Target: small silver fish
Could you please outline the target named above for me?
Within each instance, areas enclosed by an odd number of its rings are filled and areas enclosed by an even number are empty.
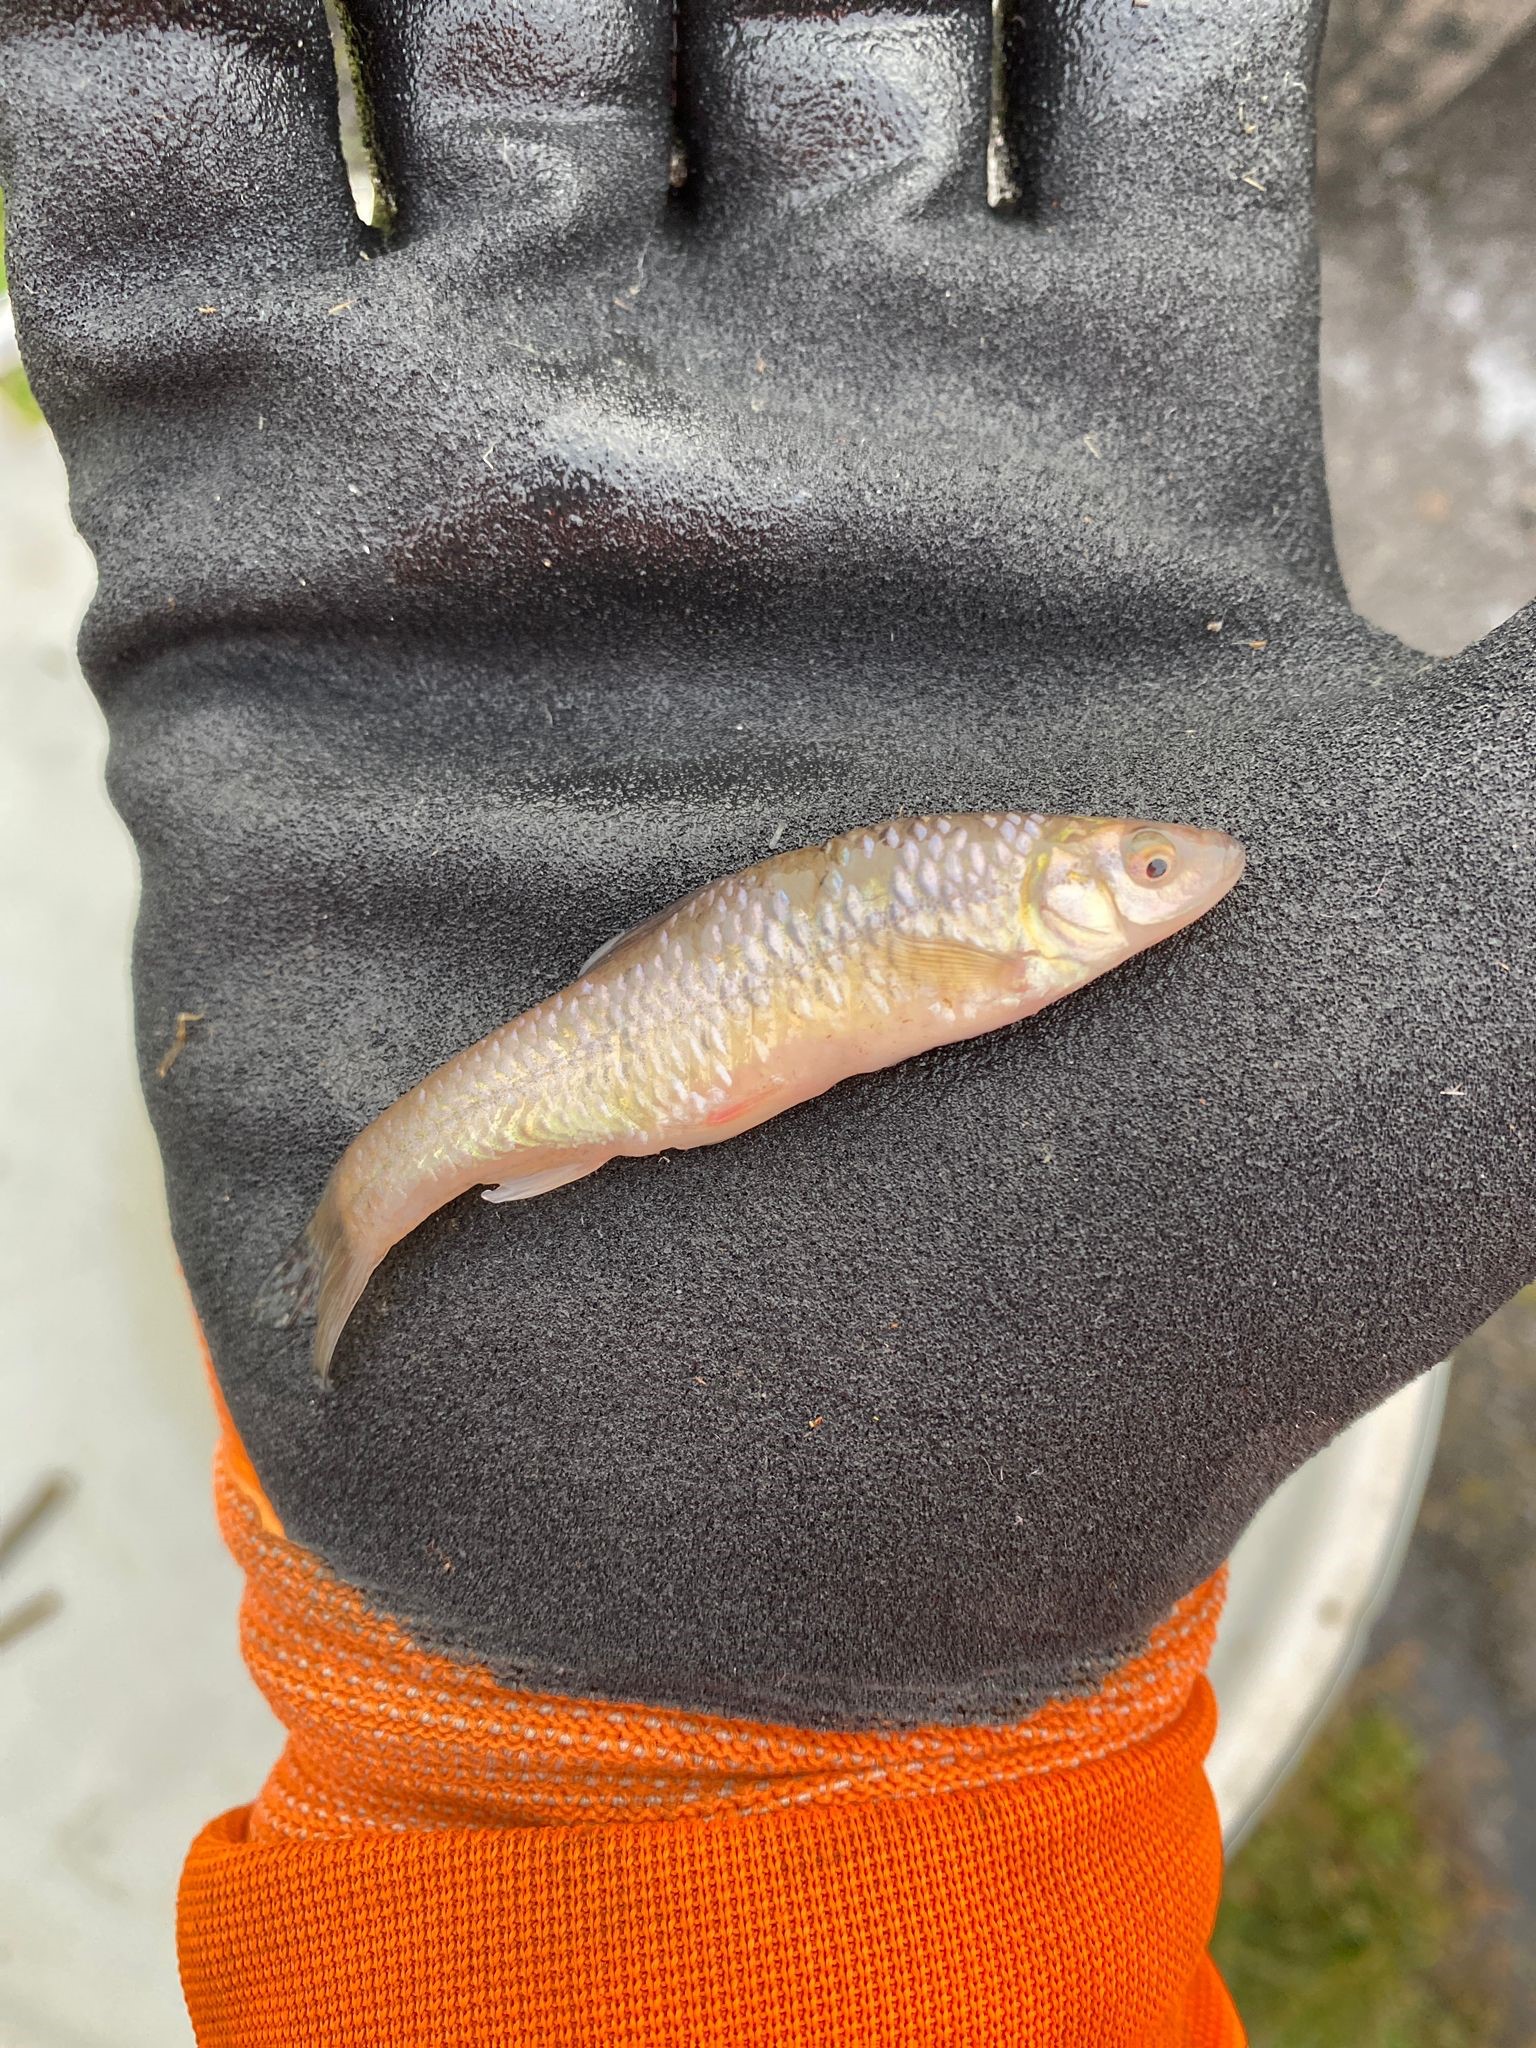
[[[489,1201],[525,1200],[593,1172],[610,1159],[722,1142],[855,1075],[1018,1021],[1197,919],[1231,889],[1244,869],[1244,850],[1223,832],[1125,819],[1002,814],[908,817],[779,854],[700,889],[602,948],[572,984],[441,1065],[359,1133],[333,1169],[308,1227],[273,1280],[283,1323],[315,1312],[314,1366],[323,1379],[351,1310],[386,1252],[440,1207],[479,1184]]]

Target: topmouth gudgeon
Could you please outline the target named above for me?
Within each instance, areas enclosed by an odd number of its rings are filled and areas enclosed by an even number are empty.
[[[351,1310],[385,1253],[437,1209],[479,1183],[493,1202],[533,1197],[593,1172],[610,1159],[723,1142],[856,1074],[884,1068],[921,1051],[1016,1022],[1187,925],[1226,895],[1244,869],[1243,849],[1223,832],[1125,819],[992,813],[904,818],[775,855],[699,889],[600,950],[573,983],[439,1066],[359,1133],[334,1167],[306,1231],[275,1278],[287,1322],[315,1311],[314,1365],[323,1378]]]

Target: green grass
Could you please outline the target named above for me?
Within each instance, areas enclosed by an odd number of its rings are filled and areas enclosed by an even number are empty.
[[[41,414],[28,384],[24,370],[18,367],[0,375],[0,403],[10,403],[27,419],[40,420]],[[4,295],[7,289],[4,249],[4,195],[0,191],[0,295]]]
[[[43,417],[29,386],[24,370],[18,366],[0,374],[0,402],[7,403],[28,420],[40,422]]]
[[[1427,1809],[1423,1755],[1389,1701],[1368,1699],[1327,1731],[1230,1870],[1213,1950],[1250,2032],[1253,2048],[1484,2048],[1501,2037],[1498,2010],[1458,1958],[1478,1909],[1474,1890],[1461,1886]]]

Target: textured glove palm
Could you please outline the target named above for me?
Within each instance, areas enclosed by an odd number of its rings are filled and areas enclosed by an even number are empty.
[[[1533,1117],[1531,623],[1438,667],[1352,617],[1332,566],[1318,432],[1308,90],[1316,22],[1301,0],[1165,0],[1136,10],[1061,1],[1018,10],[1006,81],[1019,214],[985,204],[992,14],[985,0],[851,12],[694,1],[681,12],[677,104],[690,175],[669,189],[671,12],[656,0],[355,0],[350,12],[394,229],[359,224],[340,167],[331,53],[314,0],[123,0],[86,14],[61,0],[0,0],[0,140],[22,340],[102,573],[84,654],[113,728],[112,786],[143,856],[138,1025],[179,1246],[232,1412],[288,1531],[418,1626],[537,1686],[828,1722],[1011,1714],[1118,1657],[1218,1560],[1269,1489],[1343,1423],[1439,1355],[1528,1276]],[[510,1214],[466,1199],[402,1245],[352,1321],[329,1393],[253,1304],[347,1138],[438,1060],[568,979],[600,939],[754,854],[904,810],[999,805],[1166,816],[1227,827],[1250,847],[1249,880],[1205,925],[1032,1024],[851,1085],[720,1149],[624,1165]],[[166,1080],[152,1075],[177,1010],[208,1022]]]

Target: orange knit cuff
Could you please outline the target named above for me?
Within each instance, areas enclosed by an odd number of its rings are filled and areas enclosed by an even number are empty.
[[[708,2048],[918,2048],[918,2044],[1109,2048],[1238,2048],[1242,2032],[1205,1953],[1220,1884],[1220,1833],[1202,1769],[1215,1707],[1203,1676],[1221,1595],[1216,1582],[1191,1594],[1138,1657],[1088,1699],[1055,1703],[1016,1725],[818,1732],[645,1707],[513,1692],[481,1669],[425,1652],[283,1535],[236,1443],[227,1438],[217,1469],[221,1524],[248,1577],[242,1620],[246,1656],[291,1739],[256,1804],[213,1823],[194,1845],[182,1882],[179,1935],[187,2001],[204,2048]]]

